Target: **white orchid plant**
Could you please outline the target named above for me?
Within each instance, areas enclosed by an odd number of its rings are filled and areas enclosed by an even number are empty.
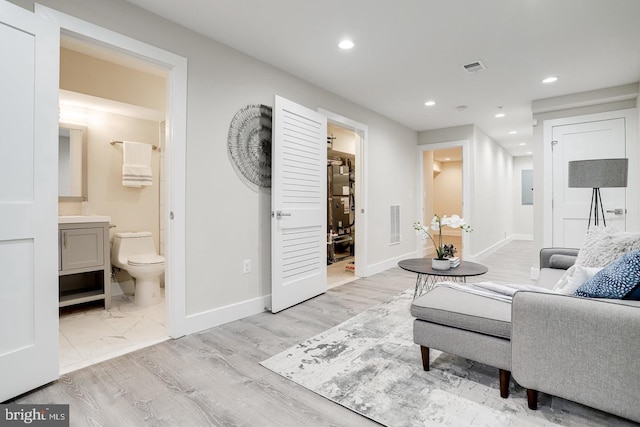
[[[413,226],[416,231],[416,234],[424,240],[430,239],[434,244],[437,254],[437,259],[444,260],[445,258],[444,246],[442,240],[442,228],[445,226],[456,229],[459,228],[466,232],[471,232],[472,228],[467,224],[464,219],[455,214],[450,217],[444,216],[441,219],[439,215],[434,216],[429,227],[422,225],[419,221],[414,223]],[[435,241],[429,229],[438,232],[438,242]]]

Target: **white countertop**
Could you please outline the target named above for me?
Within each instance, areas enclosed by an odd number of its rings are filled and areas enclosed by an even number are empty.
[[[81,223],[104,222],[110,222],[110,217],[102,215],[85,215],[87,216],[79,215],[75,215],[71,216],[58,216],[58,224]]]

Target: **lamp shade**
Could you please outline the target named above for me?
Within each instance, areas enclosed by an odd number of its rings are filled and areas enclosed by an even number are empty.
[[[601,159],[572,161],[568,162],[569,181],[568,186],[571,188],[600,188],[623,187],[627,187],[628,169],[628,159],[624,158],[618,159]]]

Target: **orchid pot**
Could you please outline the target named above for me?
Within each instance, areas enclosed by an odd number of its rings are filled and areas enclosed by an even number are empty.
[[[432,269],[435,270],[443,271],[451,269],[450,268],[450,264],[451,264],[449,259],[444,259],[432,258]]]

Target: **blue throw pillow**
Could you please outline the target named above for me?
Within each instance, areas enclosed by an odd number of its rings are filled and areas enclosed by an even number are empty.
[[[625,296],[623,299],[628,300],[633,300],[640,301],[640,285],[638,285],[630,292],[626,295]]]
[[[574,295],[582,297],[599,298],[621,299],[633,291],[640,282],[640,249],[627,253],[614,261],[608,265],[577,289]]]

